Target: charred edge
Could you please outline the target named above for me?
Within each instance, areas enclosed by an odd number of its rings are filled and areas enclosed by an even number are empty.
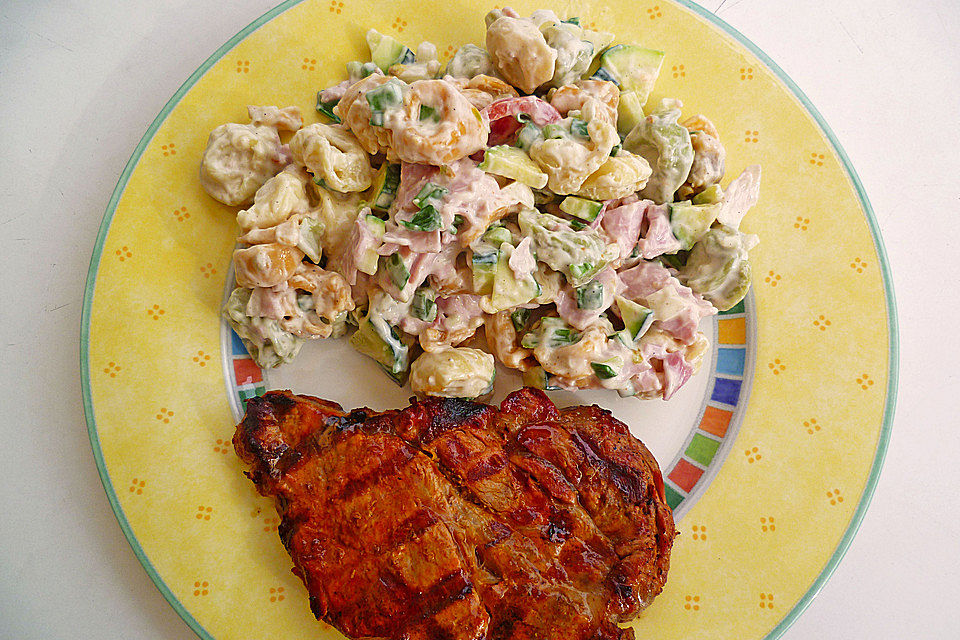
[[[430,443],[445,432],[454,429],[462,429],[476,423],[476,419],[492,409],[487,405],[463,399],[443,399],[436,402],[430,411],[431,421],[429,429],[421,438],[421,442],[425,444]],[[428,404],[424,402],[421,406]]]
[[[248,400],[246,413],[234,437],[234,447],[239,457],[252,466],[250,478],[259,486],[261,476],[266,475],[275,478],[277,474],[276,467],[277,463],[289,447],[284,441],[269,437],[260,437],[277,428],[278,423],[273,403],[270,399],[254,397]]]

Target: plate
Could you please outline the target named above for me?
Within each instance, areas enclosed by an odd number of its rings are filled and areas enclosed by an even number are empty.
[[[714,345],[701,372],[670,402],[625,400],[608,393],[552,396],[558,403],[595,402],[609,408],[649,445],[663,468],[680,529],[666,591],[633,623],[639,638],[777,638],[806,607],[840,560],[868,507],[888,441],[896,389],[897,341],[894,295],[877,225],[855,171],[815,108],[774,63],[736,31],[697,5],[665,1],[616,2],[552,3],[560,15],[579,15],[583,24],[668,53],[653,97],[680,97],[686,114],[703,112],[717,124],[728,153],[727,180],[753,162],[764,165],[762,197],[743,225],[763,241],[752,253],[754,289],[742,305],[703,324]],[[172,97],[137,146],[110,200],[92,257],[84,303],[81,352],[85,411],[96,464],[119,522],[141,563],[172,606],[201,638],[338,637],[336,632],[311,616],[304,591],[277,536],[278,515],[243,476],[229,440],[245,399],[268,388],[285,388],[379,409],[405,404],[410,391],[397,388],[342,340],[308,344],[293,366],[260,372],[219,318],[235,235],[234,210],[212,201],[199,186],[196,168],[209,131],[225,121],[245,122],[245,104],[299,105],[311,122],[315,91],[343,79],[344,62],[365,56],[364,32],[370,26],[412,45],[430,39],[447,59],[461,42],[481,42],[485,2],[418,2],[389,9],[365,0],[311,0],[283,3],[254,22],[213,54]],[[496,390],[501,397],[518,379],[503,375]],[[516,2],[521,14],[538,8],[538,3]]]

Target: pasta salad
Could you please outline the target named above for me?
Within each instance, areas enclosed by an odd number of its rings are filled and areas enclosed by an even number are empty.
[[[298,107],[248,106],[250,124],[222,124],[211,133],[200,166],[201,185],[215,199],[238,208],[239,239],[233,262],[236,284],[222,313],[262,367],[273,367],[294,359],[305,340],[346,335],[357,350],[377,361],[389,376],[420,394],[475,398],[491,391],[497,362],[523,373],[524,384],[545,389],[608,388],[624,396],[668,399],[698,370],[709,343],[699,327],[702,319],[739,303],[751,285],[748,252],[758,239],[739,230],[740,221],[758,199],[760,168],[752,165],[723,188],[725,153],[718,131],[703,114],[684,118],[679,99],[647,104],[665,53],[630,44],[614,44],[614,37],[541,9],[525,17],[506,7],[487,13],[485,47],[466,43],[442,66],[435,45],[421,42],[415,52],[389,36],[367,32],[371,61],[347,63],[347,80],[317,93],[318,123],[305,124]]]

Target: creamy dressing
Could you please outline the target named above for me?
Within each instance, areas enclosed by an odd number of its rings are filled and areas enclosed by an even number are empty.
[[[412,362],[409,379],[415,393],[474,398],[491,390],[495,356],[508,367],[539,372],[550,386],[572,389],[605,388],[641,398],[670,397],[697,371],[708,344],[698,327],[702,319],[740,300],[750,283],[749,250],[757,240],[737,228],[746,211],[757,203],[761,171],[753,165],[721,191],[725,153],[715,126],[700,114],[680,124],[681,102],[665,98],[622,141],[617,131],[621,93],[629,84],[583,77],[612,37],[563,21],[552,11],[537,11],[527,18],[506,7],[487,14],[486,49],[468,44],[458,50],[442,73],[435,45],[422,42],[415,53],[375,31],[376,63],[348,63],[349,78],[319,93],[318,110],[343,122],[306,124],[295,107],[249,106],[250,124],[227,123],[212,131],[201,164],[201,185],[219,201],[238,207],[239,244],[233,258],[237,283],[223,313],[261,366],[275,366],[293,359],[305,339],[339,336],[363,319],[369,338],[398,361],[385,364],[395,373],[406,369],[410,343],[416,338],[424,354]],[[671,220],[675,200],[694,199],[709,186],[719,223],[698,227],[682,217]],[[462,346],[483,325],[491,354]],[[495,170],[486,150],[495,145],[515,146]],[[516,179],[531,174],[546,176],[546,187],[535,191]],[[287,146],[280,141],[279,131],[293,131]]]

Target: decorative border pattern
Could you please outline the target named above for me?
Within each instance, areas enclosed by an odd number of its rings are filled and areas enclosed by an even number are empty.
[[[246,402],[249,398],[263,395],[266,391],[265,380],[261,369],[249,354],[241,339],[222,317],[220,323],[221,361],[229,404],[235,421],[241,421],[246,411]],[[223,308],[233,288],[234,276],[232,263],[225,277],[225,286],[220,307]]]
[[[667,501],[673,510],[675,519],[679,521],[709,486],[729,452],[740,428],[748,402],[756,358],[756,308],[752,289],[747,297],[728,311],[721,312],[715,320],[711,377],[697,423],[680,449],[681,453],[664,469],[664,482]]]

